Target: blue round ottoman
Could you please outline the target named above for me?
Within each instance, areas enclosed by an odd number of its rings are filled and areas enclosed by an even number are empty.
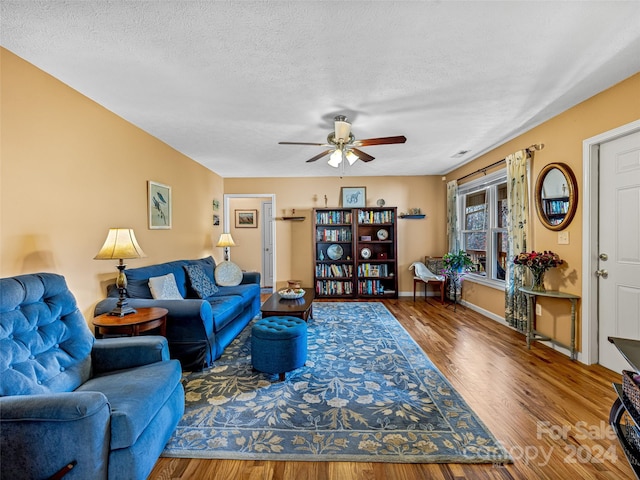
[[[274,316],[260,319],[253,325],[251,342],[252,358],[253,367],[259,371],[273,374],[278,373],[280,382],[285,379],[285,373],[303,366],[307,358],[307,325],[305,321],[299,318],[284,316]]]

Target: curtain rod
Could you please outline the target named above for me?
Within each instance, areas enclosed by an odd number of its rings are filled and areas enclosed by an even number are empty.
[[[468,174],[465,175],[457,179],[458,182],[471,176],[481,173],[486,174],[486,171],[491,168],[499,165],[505,162],[506,158],[502,159]],[[533,144],[525,149],[528,156],[534,151],[538,151],[544,149],[544,144]]]

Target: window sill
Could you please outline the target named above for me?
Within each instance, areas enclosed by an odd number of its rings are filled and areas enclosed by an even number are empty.
[[[463,281],[470,281],[474,283],[480,284],[498,290],[505,291],[506,285],[504,281],[489,279],[487,277],[471,273],[465,275]]]

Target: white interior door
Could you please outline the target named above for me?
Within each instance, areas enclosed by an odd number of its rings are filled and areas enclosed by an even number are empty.
[[[262,287],[273,287],[273,235],[274,221],[272,213],[272,202],[262,202],[262,216],[263,220],[262,225],[263,248],[262,259]]]
[[[598,338],[599,364],[617,372],[631,368],[613,345],[608,342],[607,337],[613,336],[640,340],[640,131],[602,144],[600,148],[599,177],[599,229],[598,292],[598,316],[599,328]]]

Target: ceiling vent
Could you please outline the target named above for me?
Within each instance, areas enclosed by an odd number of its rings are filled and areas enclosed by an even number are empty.
[[[463,157],[465,155],[471,151],[469,150],[460,150],[452,156],[450,157],[455,159]]]

